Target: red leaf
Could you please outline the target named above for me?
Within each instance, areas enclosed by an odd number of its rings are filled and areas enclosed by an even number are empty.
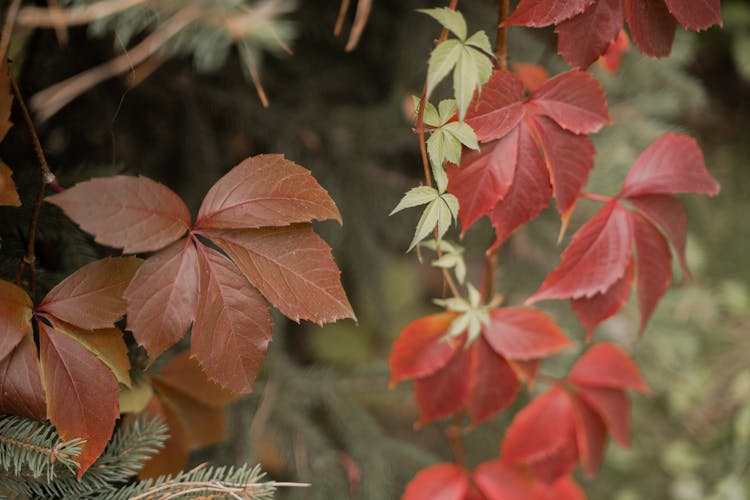
[[[622,447],[629,447],[629,426],[628,422],[629,412],[629,401],[623,390],[584,386],[577,389],[576,393],[580,399],[592,409],[597,412],[606,424],[609,431],[613,437]]]
[[[516,374],[506,360],[494,352],[483,336],[475,341],[471,348],[477,351],[477,359],[471,379],[471,394],[468,404],[468,408],[472,421],[472,426],[475,426],[491,417],[511,404],[517,395],[520,385]]]
[[[223,388],[209,379],[200,367],[198,362],[186,352],[182,352],[171,359],[152,380],[156,380],[162,389],[167,387],[171,390],[184,395],[204,406],[220,408],[235,400],[237,395]]]
[[[597,132],[605,125],[611,123],[605,95],[600,85],[590,73],[574,69],[558,75],[544,83],[533,95],[529,102],[564,128],[576,134],[580,134]]]
[[[562,254],[561,262],[555,270],[549,274],[539,289],[527,302],[531,303],[541,300],[556,298],[577,298],[590,297],[605,292],[617,282],[626,272],[631,259],[632,236],[629,221],[629,212],[620,206],[617,200],[612,200],[602,207],[593,218],[582,227],[574,236],[571,243]]]
[[[473,472],[473,480],[488,500],[541,500],[542,489],[527,470],[520,466],[508,465],[499,460],[481,463]]]
[[[35,345],[30,335],[24,335],[13,351],[0,362],[0,414],[5,413],[19,415],[41,421],[45,420],[47,415],[46,410],[45,392],[40,378],[40,366]]]
[[[548,72],[544,67],[536,64],[513,62],[512,67],[513,71],[522,82],[524,87],[530,92],[534,92],[548,80],[549,76]]]
[[[331,255],[330,247],[312,229],[309,224],[296,224],[289,227],[240,230],[217,230],[205,231],[205,235],[217,244],[233,261],[253,285],[275,306],[285,315],[295,321],[306,319],[320,324],[343,318],[355,318],[339,279],[340,273]]]
[[[464,500],[469,488],[469,482],[468,471],[456,465],[447,463],[441,463],[422,470],[409,482],[401,500]]]
[[[593,159],[595,151],[587,136],[577,135],[563,129],[549,118],[542,116],[535,116],[528,119],[531,128],[544,152],[546,162],[549,172],[555,198],[557,202],[556,206],[563,219],[567,220],[576,202],[580,192],[587,182],[590,171],[593,167]]]
[[[593,346],[579,358],[573,367],[568,377],[569,381],[578,385],[618,389],[629,389],[641,392],[650,392],[643,380],[637,367],[628,354],[621,348],[609,343],[602,343]]]
[[[461,347],[465,340],[465,336],[452,336],[442,340],[451,323],[456,317],[456,313],[442,313],[424,317],[412,322],[403,329],[400,335],[393,344],[390,359],[390,367],[391,373],[390,386],[394,387],[397,382],[408,379],[424,377],[432,374],[446,365],[457,349]]]
[[[630,293],[633,276],[633,262],[632,258],[624,275],[609,288],[606,292],[595,295],[593,297],[576,299],[571,301],[572,308],[579,320],[586,329],[586,342],[590,341],[594,330],[600,323],[614,315],[628,300]]]
[[[696,31],[703,30],[715,24],[722,25],[722,21],[720,9],[720,0],[664,0],[669,11],[683,27]]]
[[[239,229],[272,226],[285,226],[293,223],[308,222],[314,219],[319,220],[335,219],[341,223],[341,217],[332,199],[307,170],[279,155],[259,155],[245,160],[233,168],[217,182],[208,192],[200,208],[195,228],[230,228]]]
[[[32,300],[25,291],[11,282],[0,280],[0,360],[8,356],[23,338],[33,330],[30,321],[33,307]]]
[[[572,400],[559,385],[537,397],[517,414],[506,433],[501,449],[501,457],[504,463],[509,464],[525,463],[530,465],[537,476],[550,483],[558,477],[568,474],[575,466],[577,455]]]
[[[687,224],[687,216],[681,202],[674,197],[669,195],[644,195],[627,199],[628,202],[634,206],[638,211],[663,231],[675,249],[681,264],[684,274],[689,277],[690,275],[687,265],[685,255]]]
[[[47,312],[64,321],[85,329],[111,328],[126,312],[126,303],[123,297],[123,293],[141,264],[141,260],[134,257],[116,257],[102,259],[83,266],[61,282],[50,291],[38,307],[38,310]]]
[[[179,417],[171,408],[164,405],[158,397],[152,397],[143,413],[152,417],[158,416],[165,420],[169,429],[169,436],[163,447],[157,454],[146,461],[143,467],[137,474],[140,479],[156,478],[161,475],[178,473],[188,465],[190,449],[189,441]]]
[[[630,30],[631,37],[642,53],[655,57],[660,57],[668,55],[671,49],[675,33],[676,24],[675,20],[669,13],[663,0],[626,0],[626,17]]]
[[[508,360],[511,366],[514,370],[519,378],[527,383],[530,388],[535,380],[541,361],[540,359],[535,359],[527,361],[515,360]]]
[[[123,249],[126,253],[136,253],[154,251],[164,247],[181,237],[190,228],[190,213],[183,201],[175,193],[165,186],[145,177],[116,176],[105,178],[97,178],[82,182],[60,193],[47,197],[46,200],[62,208],[65,213],[84,230],[94,235],[96,241],[102,244]]]
[[[502,138],[491,142],[481,144],[479,151],[469,151],[463,154],[460,168],[453,166],[449,167],[447,171],[449,180],[448,190],[458,198],[460,206],[459,216],[463,233],[480,217],[490,211],[507,193],[513,182],[516,164],[519,159],[519,129],[515,128]]]
[[[200,278],[200,299],[191,338],[191,351],[209,378],[235,393],[249,393],[264,358],[272,335],[273,323],[267,303],[228,259],[214,250],[200,245],[199,250]]]
[[[477,361],[478,353],[475,343],[468,348],[460,348],[456,350],[455,354],[443,368],[426,377],[414,380],[414,388],[416,400],[420,409],[420,417],[416,425],[421,426],[433,420],[454,414],[466,407],[471,396],[472,382]]]
[[[598,59],[601,55],[605,53],[610,45],[616,38],[623,25],[622,0],[597,0],[583,14],[564,21],[558,24],[555,30],[558,35],[558,52],[570,65],[586,68]]]
[[[80,466],[78,473],[79,479],[103,451],[112,434],[116,420],[119,416],[118,401],[119,385],[112,372],[96,356],[70,337],[39,321],[41,348],[40,352],[42,372],[47,395],[47,416],[55,427],[63,440],[78,438],[87,439],[78,458]]]
[[[522,102],[524,97],[524,87],[522,81],[515,75],[507,71],[497,70],[492,75],[488,81],[482,88],[481,96],[474,104],[469,107],[466,118],[466,122],[475,132],[480,143],[502,138],[518,124],[523,116]]]
[[[537,216],[542,210],[548,206],[552,191],[547,168],[543,155],[533,138],[527,124],[522,122],[520,126],[518,164],[515,168],[513,183],[504,198],[497,203],[490,213],[490,219],[496,233],[496,240],[492,247],[495,248],[504,242],[512,232],[526,222]],[[459,216],[463,215],[463,204]],[[467,226],[462,222],[464,230]]]
[[[16,185],[12,178],[13,171],[0,160],[0,205],[12,206],[17,207],[21,206],[21,201],[20,201]],[[2,123],[0,120],[0,140],[2,139],[3,131]]]
[[[689,193],[716,195],[719,191],[719,185],[706,169],[701,149],[693,138],[668,132],[655,140],[637,159],[631,168],[626,179],[621,195],[629,197],[652,194],[666,194]]]
[[[601,56],[598,62],[611,74],[617,73],[621,64],[623,54],[630,49],[630,42],[627,34],[624,29],[621,28],[618,33],[616,39],[609,44],[605,52]]]
[[[490,311],[491,323],[483,328],[483,337],[497,354],[506,358],[514,360],[531,360],[541,358],[572,345],[552,319],[541,312],[533,309],[520,307],[507,307]]]
[[[183,337],[195,317],[198,300],[199,274],[196,249],[191,239],[186,238],[166,248],[147,259],[136,273],[124,295],[127,302],[127,329],[132,331],[137,342],[144,347],[152,362],[164,351]]]
[[[657,229],[640,215],[631,213],[633,231],[638,259],[637,261],[638,295],[641,318],[640,331],[642,332],[658,302],[670,285],[672,276],[671,269],[671,254],[666,240]]]
[[[503,25],[523,25],[531,27],[541,27],[558,23],[564,20],[580,14],[596,1],[594,0],[522,0],[508,19],[504,21]]]
[[[603,459],[607,438],[607,429],[601,417],[577,398],[573,397],[575,422],[577,443],[581,465],[587,476],[591,477],[595,476]]]
[[[560,479],[559,479],[549,488],[544,500],[586,500],[586,496],[585,494],[578,484],[576,484],[570,476],[566,476]]]

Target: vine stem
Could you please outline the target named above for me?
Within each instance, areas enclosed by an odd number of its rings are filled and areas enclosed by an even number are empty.
[[[460,423],[463,418],[463,414],[455,415],[453,422],[445,428],[444,433],[454,456],[456,464],[464,468],[467,468],[467,462],[463,444],[461,440],[462,430],[461,432]]]
[[[418,136],[426,186],[433,187],[427,150],[425,137],[424,120],[424,112],[427,93],[427,81],[425,80],[421,95],[415,130]],[[462,297],[448,269],[442,268],[443,277],[451,292],[456,297]],[[448,30],[444,28],[441,33],[436,43],[436,45],[446,40],[448,35]],[[448,7],[452,10],[456,9],[459,0],[451,0]],[[438,258],[442,258],[442,251],[438,245],[436,249]],[[438,231],[436,227],[434,233],[436,242],[438,239]]]
[[[580,196],[583,198],[589,199],[606,203],[612,200],[613,198],[608,196],[596,194],[594,193],[588,193],[582,192]]]
[[[507,70],[507,29],[502,23],[509,16],[509,0],[499,0],[499,16],[496,47],[495,55],[499,63],[500,68],[503,70]]]
[[[26,253],[19,266],[19,270],[17,274],[17,280],[20,281],[25,265],[29,266],[30,274],[29,287],[32,297],[35,291],[35,276],[36,272],[35,257],[35,243],[36,229],[38,224],[40,209],[45,193],[46,187],[52,184],[56,185],[56,177],[50,170],[35,128],[27,107],[17,83],[11,74],[9,77],[13,93],[21,110],[26,128],[31,138],[41,171],[41,184],[33,207],[31,219],[29,226]]]

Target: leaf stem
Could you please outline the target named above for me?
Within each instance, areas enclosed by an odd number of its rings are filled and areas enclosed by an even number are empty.
[[[427,91],[427,82],[426,79],[421,93],[420,104],[414,129],[418,136],[426,186],[433,187],[426,145],[424,121],[424,113]],[[444,280],[455,297],[462,297],[448,269],[441,268]],[[448,31],[445,27],[441,33],[436,43],[436,45],[447,39]],[[459,0],[451,0],[448,7],[452,10],[455,10]],[[438,245],[437,250],[438,259],[442,257],[442,252]],[[438,229],[435,228],[434,234],[436,242],[438,239]]]
[[[582,192],[580,196],[583,198],[589,199],[606,203],[612,200],[613,198],[605,195],[601,195],[593,193],[588,193]]]
[[[19,265],[19,271],[17,274],[19,282],[25,265],[29,266],[30,273],[29,286],[32,297],[35,291],[35,276],[36,272],[35,259],[35,243],[36,229],[38,224],[40,209],[44,196],[47,185],[56,184],[56,178],[49,168],[40,142],[35,128],[24,99],[16,82],[12,75],[9,76],[13,93],[21,110],[26,128],[31,138],[41,171],[41,184],[33,207],[31,219],[29,226],[26,253]]]
[[[508,17],[509,11],[509,0],[499,0],[499,16],[497,36],[495,55],[502,70],[508,70],[507,59],[507,28],[503,24],[504,20]]]
[[[481,273],[480,284],[480,290],[483,304],[491,300],[494,289],[495,270],[498,263],[498,258],[499,246],[497,246],[493,249],[489,250],[485,253],[485,259]]]
[[[455,415],[453,422],[445,428],[444,433],[455,459],[455,463],[460,466],[466,468],[467,464],[466,456],[461,438],[462,433],[460,423],[463,418],[463,414]]]

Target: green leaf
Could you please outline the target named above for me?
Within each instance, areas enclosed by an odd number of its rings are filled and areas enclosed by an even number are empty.
[[[472,54],[477,68],[479,87],[479,91],[481,94],[481,86],[488,82],[492,74],[494,68],[491,59],[485,54],[476,50],[472,50]]]
[[[448,178],[444,168],[441,163],[441,165],[432,164],[432,171],[435,182],[439,193],[441,194],[445,193],[447,186],[448,182]]]
[[[451,214],[456,221],[458,218],[459,206],[459,202],[456,196],[450,193],[446,193],[441,196],[441,198],[446,204],[449,209]]]
[[[413,239],[407,251],[408,252],[412,250],[414,246],[430,234],[438,223],[440,215],[440,207],[445,205],[442,201],[437,198],[437,195],[427,206],[423,212],[417,225]]]
[[[445,146],[446,132],[440,128],[433,132],[427,141],[427,150],[430,161],[433,167],[442,167],[446,155]]]
[[[445,160],[458,165],[460,163],[461,153],[462,147],[460,142],[454,135],[444,132],[444,154]]]
[[[466,39],[467,33],[467,29],[466,22],[462,14],[456,11],[446,7],[441,8],[421,9],[416,10],[431,17],[441,24],[445,28],[453,33],[462,41]]]
[[[456,111],[456,103],[455,99],[446,99],[439,102],[438,109],[440,122],[440,126],[444,125],[447,122],[452,118]]]
[[[453,122],[445,124],[445,125],[441,128],[458,139],[464,146],[475,150],[479,149],[477,137],[473,129],[469,125],[464,122]]]
[[[432,52],[428,64],[427,87],[427,97],[429,97],[437,84],[444,79],[457,64],[464,48],[460,41],[453,39],[442,41]]]
[[[449,229],[452,222],[453,218],[452,212],[445,200],[441,197],[437,207],[439,207],[438,212],[437,229],[438,227],[438,239],[442,239],[443,236],[447,231]],[[446,193],[445,196],[453,196]]]
[[[419,186],[409,190],[389,215],[392,215],[404,209],[429,203],[439,197],[439,193],[433,188],[425,186]]]
[[[428,101],[425,101],[425,108],[423,118],[424,123],[432,127],[440,127],[444,123],[440,120],[439,115],[434,105]],[[421,103],[419,97],[412,95],[413,102],[415,111],[418,115]]]
[[[458,254],[447,253],[438,259],[432,262],[432,266],[449,269],[454,267],[457,263],[460,258]]]
[[[469,283],[467,287],[470,305],[474,308],[478,308],[481,300],[481,295],[477,289],[470,283]]]
[[[459,121],[463,121],[465,117],[468,107],[473,97],[475,90],[479,83],[479,75],[475,59],[473,54],[474,50],[468,47],[461,46],[459,57],[454,69],[453,80],[455,95],[459,113]]]
[[[484,52],[488,54],[492,54],[492,49],[488,38],[484,31],[478,31],[466,40],[465,44],[475,47]]]
[[[460,284],[462,284],[465,282],[466,274],[466,265],[465,261],[463,257],[459,257],[455,266],[454,271],[456,277]]]

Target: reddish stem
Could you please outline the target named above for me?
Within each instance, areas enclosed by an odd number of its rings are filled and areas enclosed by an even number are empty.
[[[462,433],[460,425],[463,415],[459,414],[454,418],[454,422],[447,426],[444,431],[444,434],[453,453],[456,464],[467,469],[467,461],[461,438]]]
[[[495,55],[502,70],[507,70],[507,28],[502,24],[509,14],[509,0],[499,0],[499,16],[497,36]]]
[[[601,195],[592,193],[588,193],[582,192],[580,196],[583,198],[589,199],[606,203],[612,200],[613,198],[605,195]]]

